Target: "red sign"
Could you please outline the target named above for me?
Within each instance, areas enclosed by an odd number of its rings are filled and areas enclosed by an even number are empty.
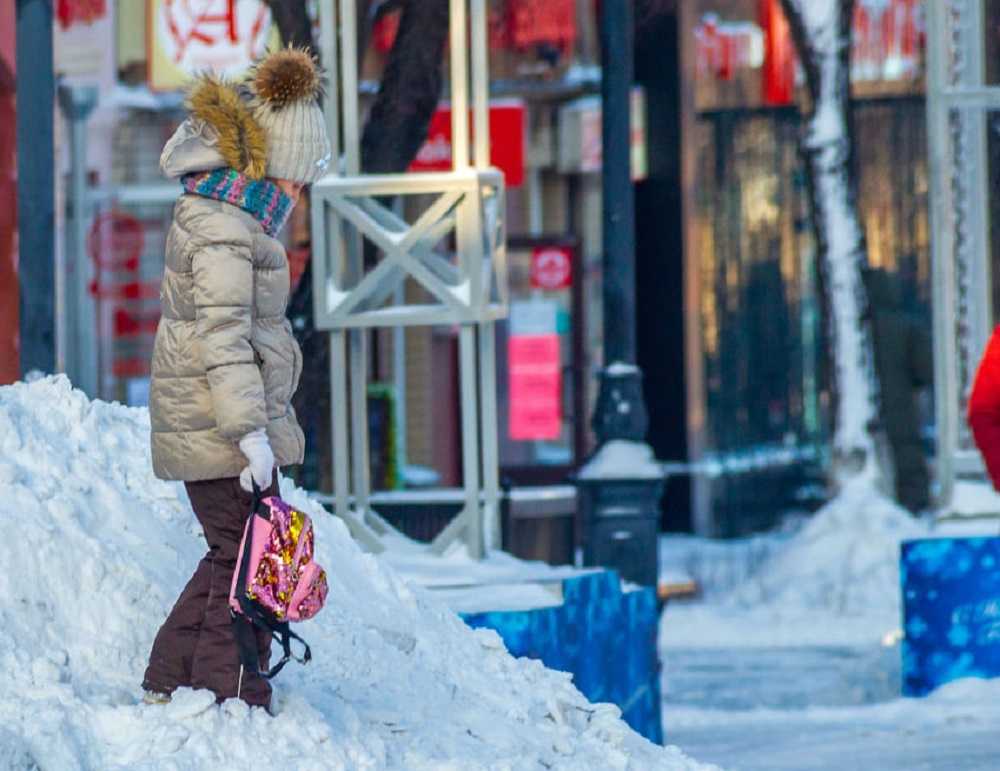
[[[536,247],[532,252],[530,278],[532,288],[554,291],[564,289],[570,286],[572,282],[572,251],[568,247],[550,246],[548,247]]]
[[[760,10],[761,24],[766,34],[765,55],[763,70],[763,97],[765,104],[775,106],[788,105],[793,102],[794,96],[797,65],[796,51],[788,22],[780,5],[780,0],[761,0]]]
[[[559,334],[549,334],[513,336],[508,339],[509,394],[510,403],[509,436],[513,441],[556,440],[561,436],[562,386]]]
[[[567,48],[575,41],[577,33],[576,24],[576,0],[508,0],[508,18],[510,42],[514,47],[522,50],[548,43]]]
[[[160,316],[156,314],[141,315],[130,313],[123,309],[119,308],[114,311],[113,320],[113,334],[115,338],[134,337],[145,335],[152,336],[156,334]]]
[[[97,20],[106,16],[107,12],[106,0],[58,0],[56,8],[56,17],[63,29],[67,29],[76,24],[91,24]]]
[[[865,81],[909,79],[919,77],[920,71],[924,32],[920,0],[860,0],[855,7],[852,23],[852,80]]]
[[[90,291],[93,296],[104,299],[127,301],[157,300],[160,296],[160,282],[145,282],[133,281],[111,286],[102,285],[95,279],[90,286]]]
[[[208,71],[228,78],[239,78],[254,61],[265,53],[269,45],[273,47],[279,44],[268,3],[263,0],[147,0],[149,83],[154,90],[175,90],[185,86],[191,75]]]
[[[757,24],[747,21],[725,21],[720,19],[717,14],[710,13],[704,15],[694,31],[695,38],[696,66],[699,77],[711,76],[723,80],[731,80],[739,70],[754,69],[762,65],[764,57],[764,31]]]
[[[508,186],[515,187],[523,184],[525,159],[525,109],[522,102],[513,99],[491,104],[489,114],[489,128],[491,149],[490,158],[491,164],[503,172]],[[431,120],[427,138],[410,167],[410,171],[450,171],[452,167],[452,142],[451,109],[448,105],[438,108]]]
[[[112,210],[101,214],[96,217],[88,233],[86,245],[88,253],[97,267],[112,270],[123,270],[133,272],[138,269],[140,256],[144,246],[144,229],[142,223],[130,213]]]

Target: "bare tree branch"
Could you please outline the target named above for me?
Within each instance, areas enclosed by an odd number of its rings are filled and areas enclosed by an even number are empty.
[[[306,8],[306,0],[265,0],[271,11],[272,17],[277,26],[282,39],[283,43],[314,50],[311,23]]]
[[[362,134],[362,165],[366,173],[402,172],[409,166],[426,137],[429,124],[440,98],[443,79],[443,55],[448,33],[448,0],[405,0],[396,40],[391,51],[379,91]]]

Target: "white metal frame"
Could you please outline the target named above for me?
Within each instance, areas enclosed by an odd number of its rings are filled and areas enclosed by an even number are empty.
[[[464,508],[432,545],[440,553],[461,537],[475,558],[499,543],[499,493],[495,350],[495,321],[506,316],[508,300],[505,242],[504,176],[489,165],[487,26],[487,0],[450,0],[450,35],[453,168],[451,172],[374,175],[361,172],[355,0],[339,0],[339,26],[332,13],[321,13],[321,50],[330,81],[324,107],[335,158],[342,158],[342,166],[316,183],[312,191],[313,272],[316,326],[330,333],[335,510],[362,544],[377,552],[390,528],[371,506],[366,394],[367,362],[367,328],[459,325]],[[418,195],[434,199],[415,222],[409,224],[383,199]],[[422,305],[404,304],[400,287],[411,278],[424,288],[433,300]],[[371,241],[381,253],[377,263],[366,270],[363,260],[363,239]],[[454,260],[434,248],[452,233],[458,250]],[[471,149],[469,115],[470,89],[473,115]]]
[[[1000,111],[1000,85],[985,84],[985,35],[982,0],[962,0],[949,3],[927,2],[927,109],[929,150],[935,373],[935,402],[937,416],[939,504],[944,508],[950,503],[955,477],[981,473],[981,463],[964,421],[965,408],[978,360],[993,327],[989,249],[987,122],[989,111]]]

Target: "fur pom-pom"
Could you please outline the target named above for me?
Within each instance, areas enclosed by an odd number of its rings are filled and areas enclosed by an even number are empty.
[[[212,75],[204,75],[197,80],[189,93],[187,103],[192,115],[210,125],[218,136],[218,150],[229,166],[252,179],[264,178],[267,164],[267,140],[263,130],[254,118],[246,100],[241,97],[237,87]]]
[[[255,65],[251,77],[254,91],[257,97],[277,109],[302,100],[319,98],[321,91],[321,79],[318,65],[311,53],[301,48],[289,47],[267,55]]]

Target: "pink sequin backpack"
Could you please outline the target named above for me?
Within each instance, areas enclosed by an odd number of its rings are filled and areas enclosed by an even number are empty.
[[[263,498],[255,486],[254,502],[245,526],[231,588],[229,601],[236,639],[243,668],[267,678],[275,676],[292,657],[305,665],[311,658],[310,647],[289,628],[289,623],[306,620],[316,615],[323,607],[328,591],[325,571],[314,559],[314,533],[310,516],[293,508],[278,497]],[[282,647],[283,655],[280,661],[268,671],[260,670],[254,626],[269,630]],[[305,648],[302,656],[293,656],[290,645],[293,638]]]

